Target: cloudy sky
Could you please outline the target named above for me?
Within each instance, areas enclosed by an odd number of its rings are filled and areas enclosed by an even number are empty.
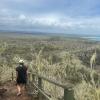
[[[15,30],[30,31],[34,31],[51,32],[65,33],[82,34],[100,34],[100,0],[0,0],[0,30]]]

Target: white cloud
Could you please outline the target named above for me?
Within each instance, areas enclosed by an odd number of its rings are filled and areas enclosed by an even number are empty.
[[[19,17],[20,20],[25,20],[26,18],[27,17],[23,14],[19,15]]]
[[[24,13],[15,16],[9,13],[9,17],[7,14],[7,12],[11,12],[10,11],[6,9],[1,9],[3,10],[0,10],[1,15],[2,13],[2,16],[0,15],[0,25],[3,25],[3,27],[5,26],[18,28],[19,26],[19,28],[23,27],[23,29],[26,28],[24,29],[33,28],[34,30],[34,27],[37,27],[37,29],[43,29],[47,30],[45,29],[49,28],[47,29],[52,28],[56,30],[72,31],[75,30],[77,33],[77,29],[88,32],[90,30],[96,31],[96,30],[100,31],[100,17],[79,17],[81,18],[77,17],[75,18],[62,16],[60,15],[52,14],[38,15],[33,16],[22,14]]]

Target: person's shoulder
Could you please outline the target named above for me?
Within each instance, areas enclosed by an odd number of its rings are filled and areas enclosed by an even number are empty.
[[[17,72],[19,70],[19,66],[17,66],[16,69]]]
[[[27,71],[28,68],[25,64],[24,66]]]

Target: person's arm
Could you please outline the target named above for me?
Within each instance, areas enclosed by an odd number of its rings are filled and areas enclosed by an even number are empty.
[[[16,80],[18,77],[18,72],[16,70]]]
[[[28,77],[28,68],[29,67],[25,66],[26,74],[26,80]]]
[[[16,80],[18,77],[18,68],[16,68]]]

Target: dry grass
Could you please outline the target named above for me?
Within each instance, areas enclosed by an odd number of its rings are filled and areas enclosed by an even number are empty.
[[[33,40],[28,40],[27,42],[22,40],[13,40],[13,42],[8,40],[9,45],[2,46],[2,47],[0,50],[0,55],[2,59],[0,59],[0,80],[3,81],[7,80],[10,76],[11,78],[11,72],[14,71],[20,58],[23,58],[26,62],[29,67],[29,69],[30,71],[44,75],[49,78],[61,83],[65,83],[69,82],[75,84],[75,89],[74,87],[75,93],[75,100],[100,100],[100,76],[97,72],[86,67],[82,62],[76,55],[66,52],[66,50],[73,51],[76,49],[82,49],[84,46],[84,49],[94,44],[90,43],[86,44],[82,42],[82,43],[75,41],[71,46],[71,39],[68,43],[65,41],[51,41],[51,40],[39,42],[41,40],[33,42]],[[56,100],[58,97],[63,98],[63,89],[56,87],[56,86],[44,81],[43,84],[44,89],[55,99]],[[33,46],[32,43],[34,44]]]

